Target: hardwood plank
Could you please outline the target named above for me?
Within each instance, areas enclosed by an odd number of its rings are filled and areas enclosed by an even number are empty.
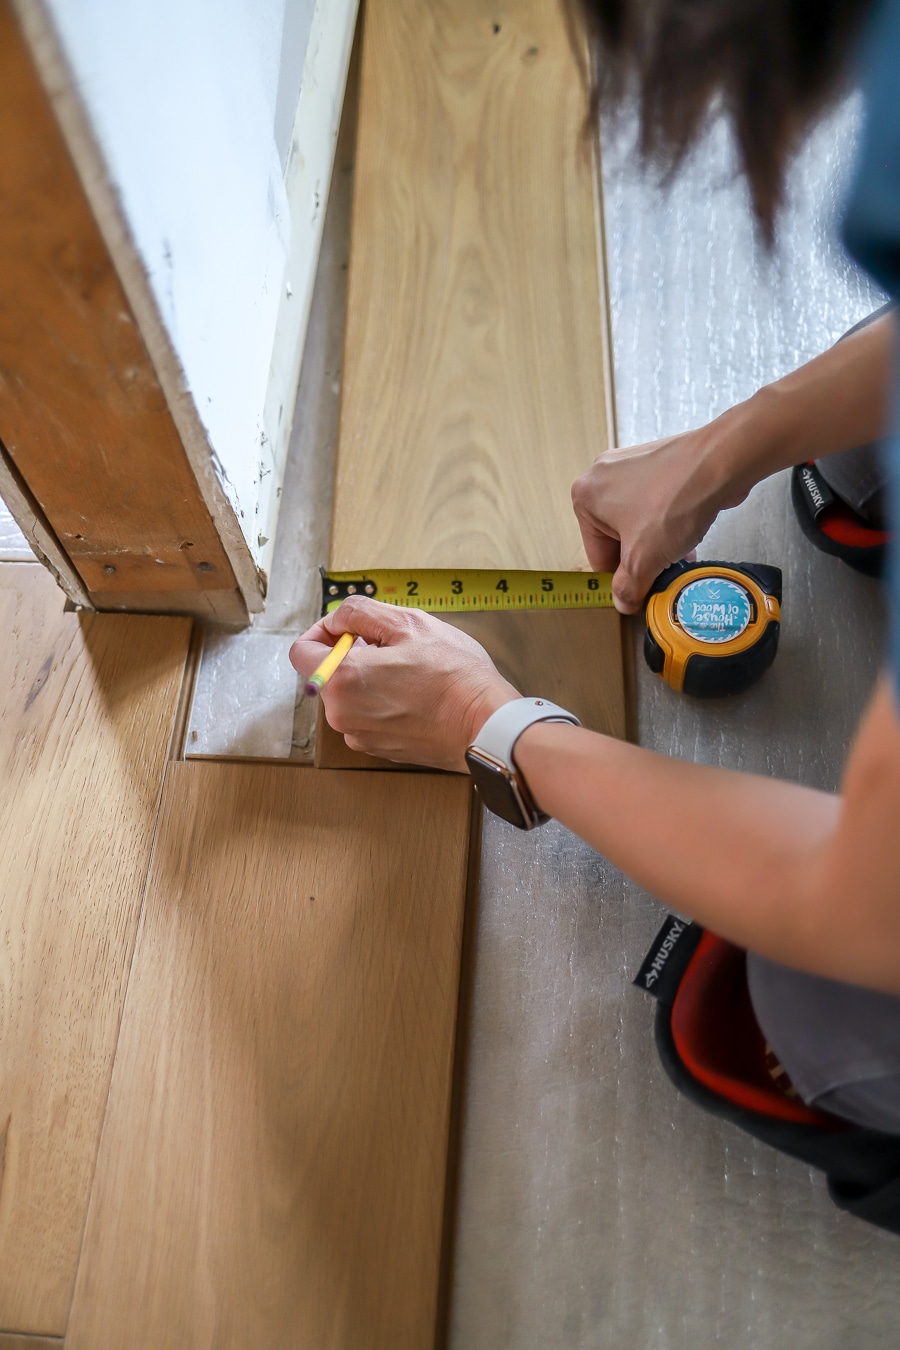
[[[622,738],[626,735],[625,701],[620,617],[614,610],[571,611],[461,615],[445,620],[469,633],[485,646],[500,670],[526,696],[544,696],[574,712],[586,727]],[[401,766],[347,749],[344,739],[329,727],[320,704],[316,736],[315,765],[322,768],[397,768]]]
[[[65,1331],[146,872],[162,775],[191,631],[187,620],[63,613],[64,597],[39,563],[0,565],[0,832],[0,1326],[46,1334]]]
[[[335,570],[427,566],[561,568],[586,565],[569,493],[572,479],[614,438],[605,291],[597,239],[594,168],[584,129],[584,88],[562,6],[537,0],[507,0],[491,9],[474,0],[368,0],[365,14],[344,371],[330,563]],[[466,616],[458,625],[474,633],[515,683],[570,707],[593,729],[625,735],[620,618],[611,612]],[[350,751],[319,715],[315,763],[321,767],[390,767]]]
[[[415,1349],[434,1345],[471,788],[459,777],[296,772],[275,766],[188,763],[169,765],[67,1340],[67,1350],[309,1346],[321,1350]]]
[[[0,295],[0,441],[97,607],[111,606],[110,592],[142,597],[136,608],[166,608],[166,594],[234,595],[244,621],[247,611],[229,557],[194,473],[120,279],[92,211],[9,0],[0,0],[0,195],[5,205],[0,217],[0,255],[4,259]],[[220,518],[231,511],[221,491]]]
[[[569,494],[571,482],[610,441],[612,420],[605,304],[598,262],[594,172],[589,141],[582,135],[586,95],[561,5],[537,0],[366,0],[343,393],[330,563],[337,570],[393,566],[499,566],[565,568],[585,564]]]
[[[64,1343],[63,1338],[38,1336],[8,1332],[0,1332],[0,1350],[63,1350]]]

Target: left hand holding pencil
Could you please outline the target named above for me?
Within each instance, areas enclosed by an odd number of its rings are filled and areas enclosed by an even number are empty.
[[[343,634],[356,634],[358,640],[321,690],[327,720],[345,739],[350,748],[397,761],[465,771],[464,752],[489,716],[504,703],[519,697],[518,691],[501,676],[483,648],[473,638],[423,611],[404,609],[355,595],[293,642],[289,658],[300,675],[310,677]]]

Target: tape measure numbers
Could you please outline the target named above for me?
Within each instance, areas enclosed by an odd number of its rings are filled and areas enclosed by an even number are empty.
[[[740,692],[756,681],[774,661],[780,632],[781,570],[761,564],[682,563],[669,567],[656,581],[647,600],[644,651],[648,666],[676,690],[698,697],[715,697]]]
[[[765,565],[681,562],[665,570],[655,582],[646,604],[645,656],[649,666],[677,691],[700,697],[738,693],[754,682],[774,660],[780,627],[781,571]],[[613,604],[610,573],[423,569],[379,569],[363,572],[326,572],[321,568],[323,596],[322,613],[330,612],[351,595],[362,594],[396,606],[422,609],[434,614],[611,608]]]
[[[362,573],[333,572],[328,574],[322,569],[323,613],[333,610],[349,595],[362,594],[393,605],[422,609],[434,614],[495,611],[556,610],[612,607],[611,574],[603,573],[512,570],[503,571],[460,569],[373,570]]]

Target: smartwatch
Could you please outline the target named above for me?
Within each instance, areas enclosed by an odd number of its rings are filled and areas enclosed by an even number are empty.
[[[503,705],[489,717],[466,752],[465,759],[480,796],[491,811],[520,829],[529,830],[545,823],[550,818],[536,807],[523,777],[514,764],[513,751],[518,738],[529,726],[542,721],[565,722],[575,726],[581,726],[579,719],[569,712],[548,700],[536,698],[519,698]]]

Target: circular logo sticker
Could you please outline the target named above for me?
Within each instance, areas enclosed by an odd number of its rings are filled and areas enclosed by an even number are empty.
[[[679,594],[676,605],[676,617],[686,633],[698,641],[710,644],[726,643],[740,636],[750,623],[752,615],[751,601],[747,591],[742,586],[723,578],[708,577],[689,583]]]

